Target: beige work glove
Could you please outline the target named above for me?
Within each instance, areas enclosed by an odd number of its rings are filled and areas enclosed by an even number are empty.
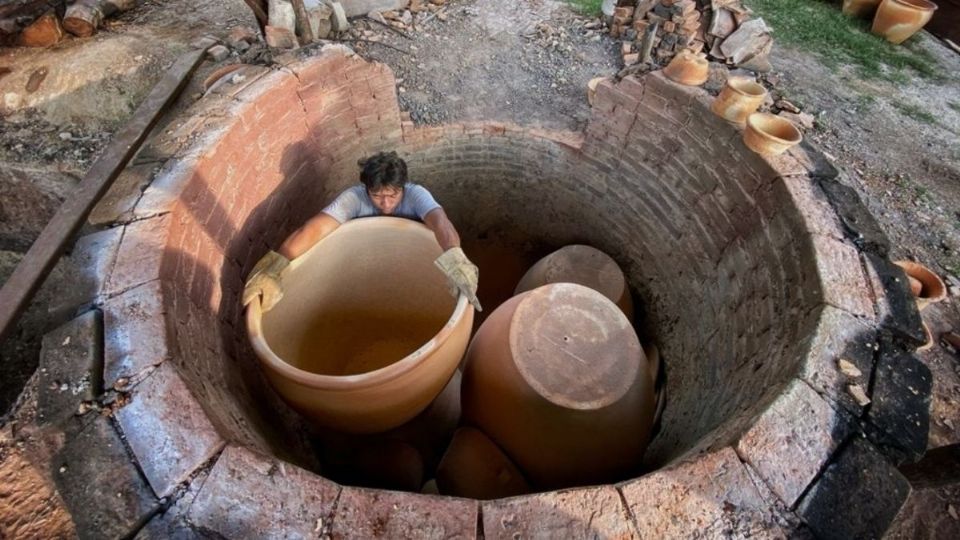
[[[244,308],[260,296],[261,300],[261,309],[265,312],[271,309],[281,300],[283,293],[280,283],[280,274],[289,266],[290,261],[278,253],[271,250],[260,259],[251,271],[246,281],[242,297],[242,303]]]
[[[479,313],[482,309],[476,295],[478,284],[478,278],[479,272],[477,266],[470,262],[460,247],[455,247],[447,250],[435,260],[435,264],[444,274],[450,282],[450,293],[456,298],[462,293]]]

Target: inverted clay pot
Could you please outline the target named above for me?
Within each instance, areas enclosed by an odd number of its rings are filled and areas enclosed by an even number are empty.
[[[763,102],[767,94],[766,89],[754,80],[741,77],[730,77],[721,92],[713,102],[710,108],[714,113],[728,121],[743,124],[749,115],[755,112]]]
[[[607,254],[593,247],[584,245],[570,245],[562,248],[542,258],[527,271],[516,286],[514,293],[518,294],[532,290],[547,284],[564,282],[579,284],[596,290],[615,303],[629,319],[633,320],[633,308],[631,295],[625,276],[615,261]]]
[[[918,310],[922,310],[932,303],[936,303],[945,299],[947,291],[946,286],[940,277],[928,268],[918,263],[904,260],[894,262],[904,270],[910,280],[911,288],[913,292],[917,287],[913,284],[914,280],[920,282],[920,287],[919,292],[914,293],[917,302]]]
[[[862,18],[868,18],[874,14],[881,0],[843,0],[841,11],[848,16]]]
[[[514,496],[531,492],[531,488],[517,467],[503,452],[499,447],[478,429],[466,426],[457,430],[437,469],[436,479],[439,492],[446,495],[484,500]]]
[[[595,290],[576,284],[558,282],[518,295],[498,307],[481,325],[470,345],[463,379],[462,402],[464,423],[478,427],[507,454],[536,488],[543,489],[610,482],[620,479],[636,470],[647,444],[655,406],[650,368],[629,321],[615,304]]]
[[[684,49],[675,55],[671,61],[663,70],[664,75],[671,80],[678,83],[691,86],[699,86],[703,84],[707,81],[709,73],[709,66],[705,53],[695,53],[688,49]]]
[[[882,37],[891,43],[900,44],[924,27],[931,19],[938,6],[929,0],[883,0],[878,8],[872,24],[871,32]]]
[[[747,119],[743,135],[743,140],[747,147],[760,155],[776,155],[781,154],[791,147],[802,141],[802,135],[798,128],[786,119],[767,113],[753,113]]]
[[[456,300],[449,295],[445,278],[432,262],[442,253],[432,232],[420,223],[389,216],[348,221],[292,263],[283,276],[284,298],[265,315],[256,301],[247,309],[246,320],[249,338],[271,384],[292,407],[321,426],[350,433],[376,433],[398,426],[416,416],[436,397],[451,378],[468,343],[474,312],[463,295]]]

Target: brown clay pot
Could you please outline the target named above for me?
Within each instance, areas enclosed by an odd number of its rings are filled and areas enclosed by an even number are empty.
[[[486,500],[514,496],[528,493],[532,491],[530,486],[514,463],[508,458],[498,446],[479,430],[471,427],[462,427],[456,431],[452,440],[437,469],[436,479],[439,492],[446,495]]]
[[[709,66],[705,53],[695,53],[688,49],[685,49],[676,54],[671,61],[663,70],[664,75],[671,80],[678,83],[691,86],[698,86],[703,84],[707,81],[709,74]]]
[[[925,342],[915,350],[920,351],[926,351],[932,348],[934,344],[934,339],[931,331],[928,325],[925,321],[922,321],[922,325],[925,335]]]
[[[628,285],[623,273],[617,264],[610,256],[595,248],[584,245],[570,245],[562,248],[541,259],[527,271],[516,286],[514,294],[526,292],[547,284],[565,282],[583,285],[599,292],[618,305],[631,322],[633,318],[632,299]]]
[[[845,14],[852,17],[867,18],[871,17],[875,12],[881,0],[843,0],[841,11]]]
[[[321,426],[350,433],[376,433],[401,425],[421,412],[438,395],[454,373],[468,342],[474,312],[463,296],[456,300],[449,295],[445,278],[432,262],[442,253],[432,232],[420,223],[389,216],[348,221],[292,263],[283,276],[284,298],[264,315],[255,301],[245,314],[249,338],[271,384],[292,407]]]
[[[468,350],[462,390],[463,422],[478,427],[504,451],[536,487],[543,489],[614,481],[637,469],[648,441],[654,410],[653,385],[649,366],[631,324],[617,306],[597,291],[575,284],[557,282],[519,295],[499,306],[482,324]]]
[[[776,155],[781,154],[791,147],[801,142],[802,136],[799,130],[788,120],[768,113],[753,113],[748,117],[743,134],[743,139],[746,146],[755,152],[762,155]]]
[[[743,124],[749,115],[755,112],[763,102],[767,94],[766,89],[754,80],[741,77],[730,77],[721,92],[713,102],[710,108],[714,113],[728,121]]]
[[[900,44],[917,32],[929,22],[938,7],[935,3],[928,0],[882,0],[872,23],[871,32],[881,36],[888,41],[895,44]]]
[[[917,302],[918,310],[923,310],[930,304],[939,302],[945,299],[947,291],[946,286],[940,277],[935,273],[926,267],[916,262],[903,260],[894,263],[903,268],[908,278],[920,282],[921,285],[919,293],[914,293]],[[911,280],[911,288],[913,291],[914,287]]]

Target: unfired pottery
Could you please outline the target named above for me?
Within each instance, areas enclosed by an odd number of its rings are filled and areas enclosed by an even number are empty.
[[[462,390],[463,422],[478,427],[511,458],[534,486],[541,489],[609,482],[623,478],[638,467],[647,443],[654,412],[653,384],[648,364],[632,326],[619,307],[595,290],[576,284],[562,283],[547,285],[519,295],[499,306],[482,324],[468,350]]]
[[[776,155],[781,154],[791,147],[801,142],[802,136],[799,130],[789,121],[781,117],[766,113],[753,113],[748,117],[743,134],[743,139],[746,146],[755,152],[762,155]]]
[[[871,17],[875,12],[881,0],[843,0],[841,11],[845,14],[852,17],[867,18]]]
[[[684,49],[675,55],[671,61],[663,70],[664,75],[671,80],[678,83],[691,86],[698,86],[703,84],[707,81],[709,73],[709,66],[705,53],[695,53],[688,49]]]
[[[452,440],[438,467],[436,477],[439,492],[446,495],[484,500],[514,496],[531,492],[531,488],[517,467],[494,442],[476,428],[462,427],[456,431]]]
[[[727,81],[720,94],[713,101],[711,109],[714,113],[728,121],[743,124],[749,115],[755,112],[763,102],[767,94],[766,89],[754,80],[742,77],[731,77]]]
[[[915,293],[918,310],[922,310],[932,303],[936,303],[945,299],[947,291],[946,286],[940,277],[928,268],[918,263],[911,261],[904,260],[894,262],[902,268],[908,277],[920,282],[921,285],[919,293]],[[911,291],[915,289],[911,281]]]
[[[871,29],[872,33],[879,35],[894,44],[900,44],[924,27],[931,19],[938,6],[929,0],[883,0],[877,10]]]
[[[249,337],[271,383],[291,406],[321,426],[352,433],[376,433],[398,426],[416,416],[437,396],[450,379],[467,345],[474,313],[463,296],[456,300],[449,295],[445,278],[432,262],[442,252],[432,232],[419,222],[390,217],[350,220],[290,264],[282,283],[285,293],[280,303],[264,315],[255,301],[248,309],[246,319]]]
[[[518,294],[532,290],[546,284],[563,282],[579,284],[596,290],[618,305],[631,322],[633,318],[632,299],[628,285],[623,273],[615,261],[605,253],[588,245],[570,245],[562,248],[542,258],[527,271],[516,286],[514,294]]]

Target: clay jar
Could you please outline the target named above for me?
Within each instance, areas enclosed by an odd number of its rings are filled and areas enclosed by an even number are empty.
[[[714,113],[728,121],[743,124],[750,114],[754,113],[763,102],[767,94],[766,89],[758,83],[750,79],[739,77],[730,77],[721,92],[711,105],[711,109]]]
[[[541,259],[526,272],[517,285],[514,293],[518,294],[529,291],[546,284],[563,282],[579,284],[596,290],[615,303],[632,322],[633,316],[633,308],[631,294],[623,273],[617,264],[610,256],[595,248],[584,245],[570,245],[562,248]]]
[[[790,121],[768,113],[753,113],[747,119],[746,126],[743,133],[743,139],[746,146],[755,152],[764,155],[776,155],[781,154],[791,147],[801,142],[802,136],[799,130]]]
[[[878,8],[872,24],[871,32],[881,36],[891,43],[900,44],[918,31],[929,22],[938,6],[929,0],[883,0]]]
[[[701,85],[707,81],[709,73],[709,66],[704,53],[695,53],[688,49],[684,49],[677,54],[663,70],[664,75],[671,80],[678,83],[691,86],[697,86]]]
[[[529,493],[531,488],[515,465],[496,444],[480,431],[471,427],[462,427],[456,431],[450,444],[438,467],[436,476],[438,488],[441,494],[485,500],[514,496]]]
[[[896,261],[895,264],[901,267],[907,275],[910,284],[911,290],[916,298],[918,310],[922,310],[932,303],[940,302],[946,298],[946,286],[940,277],[935,273],[923,265],[912,261]],[[919,282],[919,290],[914,283]]]
[[[271,384],[288,404],[320,426],[351,433],[375,433],[399,426],[424,410],[450,380],[467,345],[474,312],[463,296],[456,300],[449,295],[445,278],[432,262],[442,253],[432,232],[420,223],[390,216],[348,221],[292,263],[283,277],[284,298],[270,311],[263,315],[256,301],[247,309],[246,320],[249,338]]]
[[[648,364],[633,328],[618,307],[600,293],[578,284],[560,283],[544,286],[512,298],[496,309],[482,324],[468,350],[462,390],[463,419],[466,424],[477,427],[504,451],[536,488],[544,489],[610,482],[624,477],[638,468],[649,437],[654,409],[653,386]]]
[[[868,18],[873,15],[881,1],[882,0],[843,0],[841,11],[845,14],[852,17]]]

